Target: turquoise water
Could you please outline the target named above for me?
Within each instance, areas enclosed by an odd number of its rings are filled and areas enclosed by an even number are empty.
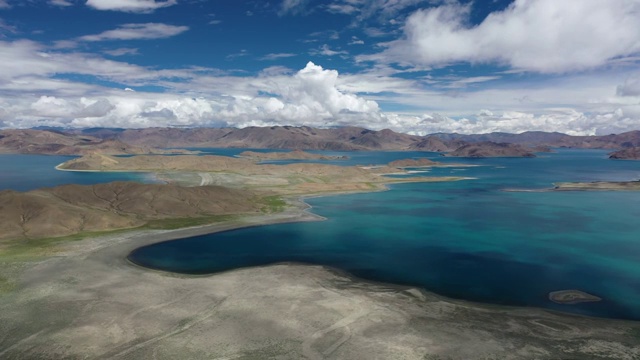
[[[283,224],[249,228],[161,243],[137,249],[128,258],[146,267],[182,273],[197,274],[213,273],[230,269],[289,261],[326,265],[342,269],[362,278],[393,283],[416,285],[448,297],[498,304],[539,307],[588,315],[640,320],[640,192],[503,192],[503,188],[548,188],[554,181],[631,180],[640,178],[640,162],[607,160],[605,151],[587,150],[561,150],[533,159],[438,159],[450,162],[471,162],[478,167],[436,169],[424,175],[461,175],[478,178],[459,182],[397,184],[386,192],[337,196],[309,199],[312,211],[327,218],[325,222]],[[572,305],[555,304],[547,299],[548,292],[563,289],[579,289],[604,298],[603,302]],[[425,155],[420,153],[348,153],[352,157],[346,163],[385,163],[393,159]]]
[[[325,222],[284,224],[250,228],[162,243],[139,249],[129,256],[133,261],[148,267],[177,272],[203,274],[243,267],[290,261],[327,265],[342,269],[363,278],[394,283],[417,285],[449,297],[490,303],[538,307],[590,315],[640,320],[640,192],[503,192],[505,188],[543,189],[558,181],[628,180],[640,179],[640,162],[608,160],[604,150],[564,150],[531,159],[465,159],[443,158],[434,153],[378,152],[321,152],[328,155],[348,155],[350,159],[331,162],[339,165],[382,164],[401,158],[424,157],[451,163],[473,163],[476,167],[434,168],[424,176],[454,175],[478,178],[459,182],[393,185],[388,192],[348,195],[309,199],[313,212],[329,218]],[[66,156],[0,155],[0,189],[26,190],[69,183],[92,184],[119,180],[154,181],[150,175],[137,173],[85,173],[56,171],[54,166],[71,158]],[[547,295],[549,291],[575,288],[603,297],[603,302],[572,305],[562,305],[549,302]],[[235,155],[247,149],[206,149],[210,154]]]
[[[125,181],[156,182],[150,174],[121,172],[101,173],[57,171],[54,166],[74,158],[73,156],[22,155],[14,154],[0,155],[0,190],[9,190],[26,191],[44,187],[49,187],[67,184],[90,184],[105,183],[113,181]]]

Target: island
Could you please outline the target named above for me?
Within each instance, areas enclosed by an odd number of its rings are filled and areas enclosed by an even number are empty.
[[[572,289],[570,290],[566,290],[554,291],[549,293],[549,299],[555,303],[573,305],[571,304],[575,304],[587,302],[598,302],[602,300],[601,298],[587,293],[579,290]]]
[[[606,181],[584,182],[563,182],[555,183],[552,190],[557,191],[640,191],[640,179],[635,181]]]
[[[457,157],[483,158],[488,157],[514,157],[533,158],[537,156],[530,150],[522,145],[506,143],[498,143],[487,141],[483,142],[473,143],[464,145],[451,152],[445,154],[444,156]]]
[[[640,160],[640,147],[631,147],[616,151],[610,154],[609,158],[611,159],[628,160]]]

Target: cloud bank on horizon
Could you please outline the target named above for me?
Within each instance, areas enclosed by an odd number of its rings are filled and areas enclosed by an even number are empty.
[[[557,131],[576,135],[617,133],[640,129],[640,0],[502,0],[480,1],[452,0],[283,0],[273,3],[249,1],[153,0],[0,0],[0,128],[21,128],[41,126],[78,127],[246,126],[303,125],[318,127],[355,126],[420,134],[443,132],[468,133],[542,131]]]

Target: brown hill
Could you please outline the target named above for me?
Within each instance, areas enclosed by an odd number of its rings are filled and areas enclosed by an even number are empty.
[[[476,134],[469,135],[455,134],[435,134],[430,136],[437,137],[445,141],[459,140],[471,143],[484,142],[493,142],[518,144],[530,147],[539,146],[577,148],[602,149],[618,149],[628,147],[640,147],[640,131],[632,131],[619,134],[615,134],[600,136],[572,136],[555,132],[529,131],[518,134],[502,133]]]
[[[633,160],[640,160],[640,147],[632,147],[628,148],[611,153],[609,157],[610,159]]]
[[[531,151],[520,145],[504,143],[484,142],[474,143],[465,145],[446,155],[446,156],[459,157],[473,157],[477,158],[490,157],[537,157]]]
[[[260,205],[255,198],[255,193],[245,190],[237,190],[215,186],[208,186],[187,188],[172,185],[142,184],[131,182],[116,182],[107,184],[89,185],[68,185],[25,192],[0,191],[0,239],[56,237],[86,232],[137,227],[155,219],[188,218],[244,213],[258,210]]]
[[[163,148],[168,147],[196,147],[249,148],[287,149],[349,151],[356,150],[408,150],[412,144],[420,140],[418,136],[397,133],[387,129],[379,131],[375,131],[357,127],[347,127],[328,129],[319,129],[308,127],[274,126],[272,127],[249,127],[240,129],[232,128],[194,128],[190,129],[160,128],[132,129],[110,132],[91,129],[91,134],[100,134],[108,138],[118,139],[127,143],[142,146]],[[82,131],[74,131],[75,134],[82,134]]]
[[[460,147],[466,144],[466,142],[459,140],[454,139],[450,140],[444,140],[436,136],[427,136],[419,141],[410,145],[411,150],[425,151],[436,152],[449,152],[455,150]]]
[[[161,150],[148,147],[133,146],[116,139],[103,139],[91,136],[71,134],[45,130],[0,130],[0,153],[42,154],[53,155],[84,155],[92,153],[100,153],[117,155],[128,154],[163,153],[186,153],[182,150],[170,151]]]

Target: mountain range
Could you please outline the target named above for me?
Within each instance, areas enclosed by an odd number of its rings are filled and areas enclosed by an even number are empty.
[[[114,129],[104,128],[49,130],[0,130],[0,153],[29,153],[79,155],[95,152],[110,154],[135,154],[165,152],[167,148],[250,148],[350,151],[359,150],[408,150],[419,151],[452,152],[474,143],[483,156],[521,156],[526,152],[537,152],[560,147],[616,150],[640,147],[640,130],[602,136],[573,136],[564,134],[532,131],[518,134],[498,133],[467,135],[441,133],[421,136],[398,133],[387,129],[377,131],[356,127],[346,127],[322,129],[308,127],[274,126],[270,127],[224,128],[170,128]],[[518,145],[517,147],[494,146],[503,143]],[[496,154],[492,149],[500,150]]]

